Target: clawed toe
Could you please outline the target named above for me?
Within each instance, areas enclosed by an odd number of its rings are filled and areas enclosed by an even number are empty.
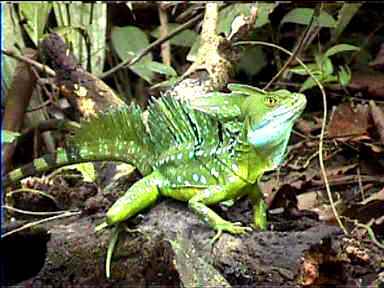
[[[210,240],[209,244],[212,248],[213,246],[217,240],[221,237],[223,231],[222,230],[218,230],[218,231],[212,239]]]
[[[245,232],[251,232],[254,230],[250,227],[245,227],[243,228],[247,231]]]
[[[253,230],[251,227],[242,226],[242,223],[240,222],[235,222],[233,223],[229,222],[225,222],[217,225],[216,226],[217,233],[216,234],[210,242],[211,246],[212,245],[219,239],[223,232],[227,232],[231,234],[244,234]]]
[[[232,222],[234,223],[230,223],[234,226],[237,226],[233,228],[238,231],[240,232],[238,233],[249,232],[250,232],[254,229],[250,228],[252,227],[242,226],[243,224],[240,222]],[[236,234],[236,233],[237,232],[233,233]]]

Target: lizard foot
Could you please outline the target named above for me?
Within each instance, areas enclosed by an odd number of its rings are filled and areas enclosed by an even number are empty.
[[[244,234],[252,231],[252,227],[240,226],[243,224],[240,222],[236,222],[232,223],[228,221],[224,221],[226,222],[220,223],[215,225],[215,230],[217,230],[217,232],[210,242],[211,247],[214,243],[219,239],[223,232],[227,232],[231,234]]]

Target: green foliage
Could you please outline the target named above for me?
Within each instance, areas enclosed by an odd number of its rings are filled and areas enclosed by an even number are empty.
[[[6,130],[2,130],[2,144],[12,143],[20,134],[16,132]]]
[[[308,25],[309,24],[314,13],[314,9],[308,8],[295,8],[287,13],[283,18],[280,23],[281,26],[285,23],[292,23],[304,25]],[[326,12],[325,11],[321,11],[319,16],[318,19],[318,24],[320,27],[335,28],[336,26],[336,20],[330,15]]]
[[[250,14],[251,9],[254,4],[250,3],[245,4],[244,3],[240,4],[234,4],[230,5],[219,12],[219,16],[218,29],[217,29],[219,33],[225,33],[225,35],[229,35],[231,31],[231,26],[235,17],[241,15],[245,16],[249,16]]]
[[[19,7],[21,15],[27,21],[27,25],[24,26],[30,38],[34,43],[37,47],[38,42],[43,35],[44,29],[46,25],[49,14],[52,7],[52,3],[44,3],[42,2],[37,4],[35,3],[30,3],[19,3]]]
[[[195,41],[186,57],[186,60],[193,62],[196,60],[196,55],[197,57],[198,50],[200,46],[201,39],[200,36],[198,36]]]
[[[172,37],[169,41],[171,45],[174,45],[181,46],[190,47],[194,44],[198,35],[197,33],[189,29],[187,29]],[[168,33],[170,33],[179,27],[181,25],[174,23],[169,23],[167,24],[168,28]],[[158,26],[157,28],[153,30],[150,34],[152,37],[156,38],[160,38],[160,29]]]
[[[309,69],[317,79],[323,84],[339,83],[340,85],[345,86],[350,82],[351,76],[351,72],[348,66],[342,66],[338,67],[338,71],[335,73],[333,64],[330,58],[332,56],[339,53],[351,51],[356,51],[361,48],[348,44],[339,44],[329,48],[324,54],[316,53],[315,56],[315,62],[307,65]],[[300,90],[301,91],[307,90],[317,85],[316,84],[313,78],[309,77],[303,84]],[[308,75],[307,71],[300,66],[297,66],[289,70],[293,73],[304,76]]]
[[[133,26],[126,26],[124,27],[113,27],[112,32],[112,43],[120,59],[124,61],[132,59],[138,55],[138,54],[150,44],[146,33],[137,27]],[[151,83],[154,76],[154,72],[162,74],[169,77],[177,77],[176,71],[170,66],[158,62],[152,61],[152,55],[149,53],[140,60],[140,61],[133,65],[129,66],[130,69],[149,83]]]
[[[231,27],[233,22],[236,17],[242,15],[246,17],[250,16],[251,10],[253,6],[257,5],[257,14],[256,18],[255,29],[261,27],[270,22],[268,16],[274,9],[278,4],[274,3],[262,2],[258,2],[257,4],[251,3],[247,3],[233,4],[221,10],[219,13],[218,32],[220,33],[224,33],[225,35],[229,35],[231,31]]]
[[[179,78],[177,77],[172,77],[167,80],[154,84],[156,85],[151,86],[151,89],[166,88],[168,88],[172,86],[176,85],[176,84],[179,80]]]
[[[171,66],[161,63],[153,61],[146,63],[145,64],[146,68],[153,72],[156,72],[163,75],[171,77],[177,77],[177,73]]]
[[[87,63],[89,57],[90,59],[90,72],[97,74],[99,74],[103,71],[104,65],[106,45],[105,42],[107,22],[107,3],[70,3],[58,3],[54,2],[53,6],[56,18],[59,28],[70,27],[74,28],[76,27],[81,29],[85,34],[78,33],[79,29],[72,30],[74,34],[69,38],[64,37],[71,46],[71,50],[74,54],[83,68],[88,70]],[[90,45],[90,50],[87,52],[87,45]],[[86,37],[88,37],[89,43],[86,43]],[[36,6],[35,2],[33,5]],[[71,36],[67,34],[66,36]]]
[[[341,66],[339,67],[338,76],[338,80],[340,84],[342,87],[346,87],[349,83],[351,79],[351,71],[349,67],[347,66]]]
[[[28,37],[37,45],[44,32],[56,31],[64,37],[82,66],[96,75],[103,71],[105,57],[107,16],[105,3],[42,3],[18,3],[21,17],[27,21],[25,27]],[[124,61],[134,58],[150,44],[149,35],[158,39],[160,35],[159,27],[153,29],[149,34],[134,26],[113,27],[111,34],[112,44],[119,58]],[[238,3],[230,4],[219,12],[218,32],[230,35],[234,21],[239,17],[249,17],[253,8],[257,8],[255,28],[263,27],[269,23],[269,14],[273,12],[279,3],[259,2],[255,3]],[[338,82],[344,86],[350,79],[350,69],[345,66],[334,68],[332,62],[329,58],[338,53],[349,51],[356,51],[357,47],[347,44],[340,44],[332,47],[321,56],[315,55],[316,60],[308,66],[323,83],[329,83]],[[362,4],[358,3],[342,3],[331,6],[332,12],[322,10],[316,20],[320,27],[331,28],[332,37],[331,44],[335,42],[345,29]],[[155,73],[165,75],[165,81],[152,86],[152,88],[173,85],[177,80],[177,73],[172,67],[152,60],[152,54],[148,53],[137,63],[127,68],[152,85]],[[5,34],[5,48],[14,50],[15,46],[22,48],[25,46],[21,36],[20,27],[14,8],[15,4],[4,4]],[[249,47],[245,51],[237,64],[237,71],[243,71],[250,77],[255,75],[268,64],[262,49],[258,47]],[[187,61],[193,61],[200,46],[200,35],[193,30],[187,29],[172,37],[169,41],[171,45],[186,47],[191,47],[187,57]],[[295,23],[301,25],[309,24],[314,13],[314,8],[293,8],[281,20],[280,25],[287,23]],[[4,57],[3,76],[6,88],[10,83],[14,68],[16,64],[15,60],[9,57]],[[51,12],[51,16],[55,16],[58,27],[52,29],[47,21]],[[168,32],[172,32],[181,25],[176,23],[168,23]],[[313,80],[307,79],[302,89],[308,89],[314,85]],[[307,75],[301,68],[293,68],[291,72],[302,75]],[[132,3],[127,1],[127,5],[132,12],[133,8]],[[256,30],[258,39],[263,30]],[[337,15],[336,20],[332,15]],[[91,67],[86,67],[88,62]],[[322,6],[328,8],[327,4]]]
[[[20,26],[19,26],[15,17],[15,12],[13,8],[13,4],[7,4],[3,3],[2,6],[4,20],[3,31],[4,42],[4,48],[9,50],[18,51],[17,48],[23,49],[25,46],[22,36]],[[7,89],[11,83],[14,71],[18,61],[10,57],[4,56],[2,59],[3,63],[2,80],[2,84],[4,84],[4,88]]]
[[[268,64],[264,53],[261,47],[255,46],[257,47],[251,47],[245,50],[237,66],[238,71],[243,71],[250,77],[256,75],[263,68]]]
[[[339,44],[330,48],[326,51],[324,55],[325,57],[329,57],[338,53],[350,51],[356,51],[360,50],[360,48],[349,44]]]
[[[36,46],[44,36],[44,32],[56,31],[64,37],[81,65],[86,69],[93,73],[101,73],[104,67],[105,50],[106,16],[106,4],[100,3],[96,4],[74,3],[48,3],[40,2],[38,3],[29,3],[7,4],[3,5],[4,12],[5,48],[13,50],[17,47],[24,48],[25,44],[21,33],[20,24],[17,20],[26,20],[24,27],[27,35]],[[7,87],[10,83],[16,63],[12,58],[4,57],[4,79]],[[48,26],[48,18],[53,8],[58,26],[54,29]],[[21,19],[17,19],[15,5],[18,5],[20,13]],[[90,70],[87,66],[88,59],[90,59]],[[88,44],[84,39],[88,38]]]
[[[337,44],[330,48],[324,54],[318,53],[315,54],[315,62],[307,65],[308,67],[317,79],[318,80],[325,85],[335,83],[345,86],[350,82],[351,74],[349,67],[345,66],[340,66],[335,70],[330,57],[339,53],[358,50],[361,48],[348,44]],[[332,37],[334,41],[340,35],[358,10],[361,4],[354,4],[344,3],[338,13],[337,21],[329,14],[323,10],[321,11],[319,16],[315,20],[320,27],[331,28]],[[314,13],[314,9],[308,8],[297,8],[288,12],[283,18],[280,23],[281,26],[285,23],[293,23],[305,25],[309,24]],[[315,80],[310,77],[302,84],[301,91],[309,89],[316,86]],[[295,74],[304,75],[309,75],[302,67],[297,66],[289,70]]]
[[[258,6],[256,7],[258,7],[256,19],[255,28],[260,28],[269,23],[270,23],[269,16],[269,14],[273,12],[276,7],[277,7],[278,3],[262,2],[258,2],[257,4]]]
[[[121,60],[125,61],[133,58],[149,45],[149,41],[147,35],[140,29],[134,26],[127,26],[123,27],[113,27],[111,35],[112,41],[113,46],[117,54]],[[153,72],[145,67],[145,64],[152,61],[152,56],[149,52],[147,55],[142,58],[139,62],[133,65],[129,66],[132,71],[144,79],[148,82],[151,83],[153,76]]]
[[[361,3],[343,3],[343,5],[338,14],[338,16],[336,26],[334,31],[332,31],[332,39],[333,41],[337,40],[349,23],[353,17],[357,12],[361,6],[363,4]]]

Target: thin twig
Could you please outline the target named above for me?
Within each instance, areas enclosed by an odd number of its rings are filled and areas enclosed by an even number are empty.
[[[1,235],[1,238],[4,238],[11,235],[21,231],[32,227],[43,223],[63,218],[80,215],[82,213],[79,211],[75,211],[77,212],[68,212],[50,217],[37,221],[32,222],[24,225],[18,228],[5,233]]]
[[[357,167],[358,183],[359,187],[361,196],[363,201],[365,200],[365,196],[364,189],[361,178],[360,166]]]
[[[375,34],[384,27],[384,23],[379,24],[381,25],[376,26],[376,28],[366,36],[364,41],[363,43],[359,45],[360,49],[352,53],[351,57],[349,58],[350,60],[346,63],[348,66],[352,63],[355,63],[356,61],[357,56],[358,56],[364,51],[366,51],[368,44],[372,43],[372,39]]]
[[[50,105],[52,101],[49,99],[43,102],[43,103],[38,105],[35,107],[30,108],[26,110],[26,113],[34,112],[43,108],[49,105],[49,103]]]
[[[361,223],[356,219],[351,219],[347,217],[343,216],[342,216],[346,221],[351,222],[357,227],[359,227],[364,229],[367,231],[368,235],[373,243],[379,247],[379,248],[384,249],[384,242],[382,243],[380,243],[378,239],[376,237],[374,232],[371,227],[374,222],[374,219],[372,219],[366,224]]]
[[[314,27],[316,27],[317,23],[314,23],[315,16],[315,12],[311,17],[310,22],[302,34],[298,43],[288,60],[287,60],[283,66],[274,76],[265,86],[263,89],[266,90],[272,85],[272,83],[276,81],[281,75],[281,74],[285,72],[288,67],[296,57],[300,54],[305,42],[310,34]]]
[[[355,225],[358,227],[366,229],[367,232],[373,243],[375,244],[382,249],[384,249],[384,243],[380,243],[377,239],[374,232],[373,231],[371,227],[372,223],[367,225],[365,224],[359,223],[356,219]]]
[[[45,212],[41,212],[29,211],[20,209],[5,205],[3,205],[2,208],[5,209],[22,214],[36,216],[41,216],[56,215],[66,213],[70,211],[59,211]]]
[[[310,76],[314,80],[321,91],[323,98],[323,104],[324,108],[323,113],[322,126],[320,135],[319,148],[319,161],[322,175],[328,197],[331,204],[332,210],[338,223],[338,224],[345,234],[348,235],[348,232],[344,226],[336,209],[335,204],[333,199],[325,169],[323,155],[323,146],[327,115],[327,101],[325,92],[323,86],[303,62],[300,58],[296,56],[296,61],[298,61],[303,67]],[[262,45],[272,47],[278,49],[291,56],[293,53],[289,51],[282,47],[275,44],[261,41],[241,41],[234,44],[234,46],[241,45]]]
[[[58,203],[56,199],[51,195],[50,195],[47,193],[46,192],[35,189],[29,188],[21,188],[8,192],[10,193],[7,193],[6,197],[10,197],[15,194],[23,192],[26,192],[34,194],[41,195],[50,199],[57,205]]]
[[[17,55],[14,51],[5,49],[2,49],[2,53],[3,53],[8,56],[18,60],[26,63],[34,67],[38,70],[44,73],[44,72],[47,73],[48,76],[55,77],[56,75],[55,71],[50,68],[49,67],[38,62],[27,57],[21,56],[22,55]]]
[[[319,151],[317,151],[314,153],[309,157],[308,158],[303,165],[302,168],[305,169],[309,166],[310,162],[318,155]]]
[[[23,138],[27,137],[32,134],[36,132],[36,130],[42,133],[47,131],[58,130],[60,131],[63,130],[66,132],[71,132],[76,130],[80,128],[80,124],[78,122],[61,119],[50,119],[48,120],[42,121],[38,123],[35,126],[29,127],[23,130],[21,135],[17,138],[18,142],[21,142]]]
[[[164,37],[165,36],[169,33],[168,28],[168,16],[167,12],[166,7],[163,3],[159,3],[158,12],[159,12],[160,28],[160,37]],[[170,43],[171,42],[167,41],[161,44],[161,56],[164,64],[169,65],[171,65],[171,48]]]

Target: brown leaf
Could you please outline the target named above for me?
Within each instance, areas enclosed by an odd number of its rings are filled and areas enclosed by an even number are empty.
[[[304,193],[297,196],[298,200],[298,209],[303,210],[307,210],[315,208],[319,206],[320,204],[319,197],[317,192],[307,192],[309,193]]]
[[[384,73],[377,73],[379,72],[372,73],[366,72],[362,73],[356,72],[358,73],[353,73],[351,82],[348,86],[349,89],[356,91],[361,91],[366,92],[366,96],[384,99]]]
[[[370,202],[371,201],[377,200],[384,201],[384,186],[380,191],[372,195],[368,198],[362,201],[363,202],[359,203],[364,205]]]
[[[343,103],[336,107],[330,122],[328,128],[329,137],[341,137],[346,136],[359,135],[367,133],[368,125],[368,106],[360,104],[353,108],[350,103]]]
[[[384,69],[384,42],[382,45],[381,43],[380,49],[375,59],[371,62],[369,64],[370,67],[380,70],[380,69]]]
[[[300,119],[295,125],[296,129],[303,133],[303,134],[308,135],[312,133],[313,131],[318,129],[321,128],[321,122],[319,123],[314,121],[310,121],[302,119]]]
[[[357,166],[357,164],[350,164],[352,165],[348,165],[336,167],[331,169],[327,169],[326,172],[328,177],[332,177],[340,175],[344,175],[345,174],[352,169],[356,168]]]
[[[383,152],[383,148],[377,145],[370,143],[364,143],[364,145],[370,148],[372,152],[377,153],[375,154],[379,154]]]
[[[371,110],[371,114],[375,125],[380,136],[381,142],[383,145],[384,143],[384,114],[382,110],[377,106],[373,100],[372,99],[369,103]]]
[[[378,219],[383,216],[384,202],[384,201],[380,200],[372,200],[363,205],[361,204],[355,204],[351,205],[346,209],[342,212],[342,215],[349,218],[350,219],[354,219],[361,223],[366,223],[366,224],[373,219]]]

